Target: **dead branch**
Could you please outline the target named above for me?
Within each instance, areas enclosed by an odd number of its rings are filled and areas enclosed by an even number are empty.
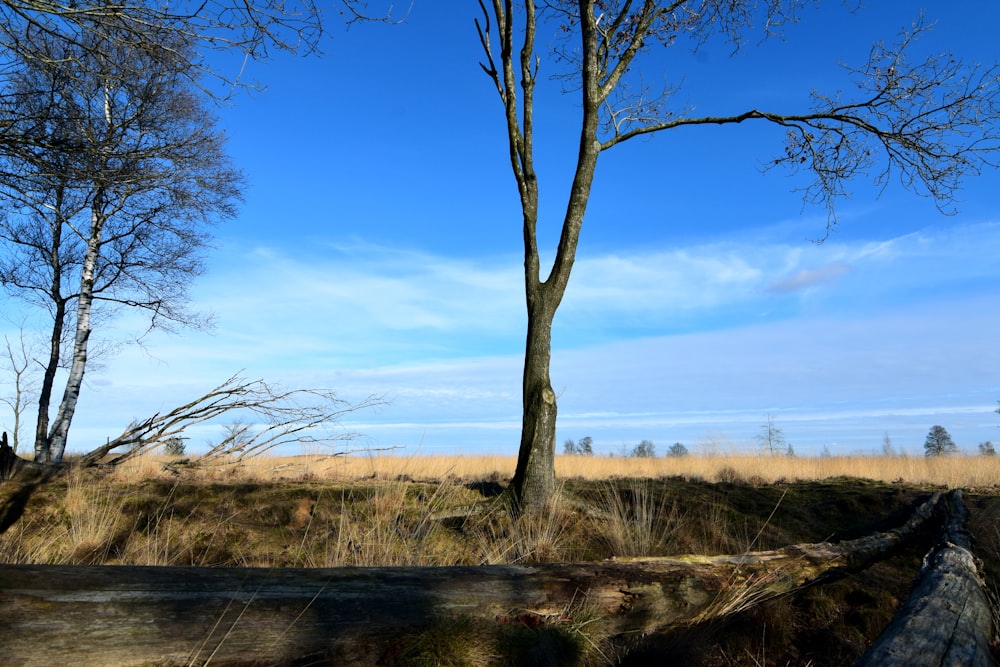
[[[337,398],[331,391],[320,389],[282,389],[261,380],[249,381],[237,374],[205,394],[164,414],[156,414],[144,420],[130,424],[121,435],[81,457],[80,465],[93,466],[112,454],[116,454],[106,465],[115,466],[153,448],[171,438],[180,437],[187,428],[227,415],[251,414],[258,428],[234,429],[199,460],[203,462],[224,457],[241,460],[283,445],[327,442],[352,439],[356,434],[331,430],[343,416],[364,409],[384,405],[380,397],[370,396],[359,403],[352,404]]]

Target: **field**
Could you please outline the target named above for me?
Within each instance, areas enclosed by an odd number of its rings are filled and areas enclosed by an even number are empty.
[[[109,473],[76,471],[39,489],[29,499],[22,515],[0,538],[0,562],[15,563],[268,567],[427,566],[599,561],[611,557],[739,554],[803,543],[837,542],[896,527],[934,490],[964,488],[977,552],[993,591],[1000,581],[1000,461],[992,457],[882,458],[695,457],[646,459],[569,456],[556,460],[562,487],[557,501],[541,516],[515,519],[502,510],[456,519],[467,508],[495,501],[514,469],[514,458],[384,456],[256,458],[242,464],[196,468],[148,455]],[[559,628],[564,642],[541,657],[531,652],[533,627],[517,637],[480,628],[401,639],[383,664],[414,665],[590,664],[783,665],[850,665],[881,632],[908,594],[922,557],[936,537],[929,533],[878,564],[821,586],[811,586],[719,619],[641,638],[589,636],[584,621]],[[4,498],[15,489],[6,482]]]
[[[556,472],[560,479],[605,480],[615,478],[650,478],[675,477],[712,482],[743,480],[760,483],[787,481],[814,481],[832,478],[853,477],[869,481],[968,489],[1000,487],[1000,457],[959,456],[931,457],[898,456],[802,457],[735,455],[644,458],[584,456],[556,456]],[[366,479],[393,480],[402,478],[433,483],[450,479],[465,482],[494,478],[508,479],[514,471],[517,458],[496,456],[403,456],[374,454],[363,456],[331,456],[255,457],[235,465],[220,464],[189,472],[201,480],[275,481],[311,479],[341,482]],[[173,476],[163,466],[171,460],[162,456],[147,455],[124,463],[114,474],[113,480],[125,482],[140,481],[154,478],[169,479]]]

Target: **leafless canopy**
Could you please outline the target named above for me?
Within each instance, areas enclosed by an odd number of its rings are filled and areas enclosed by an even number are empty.
[[[541,62],[532,44],[537,21],[554,21],[563,38],[555,46],[556,76],[569,82],[568,87],[590,97],[598,113],[600,150],[605,150],[633,138],[683,126],[763,120],[787,129],[784,150],[765,164],[765,169],[781,166],[809,177],[801,191],[807,203],[828,207],[832,226],[834,201],[848,193],[847,182],[859,176],[871,178],[879,189],[895,180],[919,194],[932,197],[942,212],[951,213],[960,181],[997,165],[1000,148],[1000,72],[996,65],[968,64],[947,51],[913,59],[920,38],[934,27],[920,16],[891,43],[874,44],[863,66],[843,65],[853,81],[853,92],[812,93],[809,109],[797,113],[753,108],[734,115],[696,115],[676,100],[684,78],[676,74],[661,86],[651,86],[642,76],[640,61],[651,45],[698,47],[713,38],[724,38],[738,51],[755,31],[764,38],[781,34],[798,19],[805,0],[747,0],[739,2],[712,0],[581,0],[549,0],[526,12],[525,42],[520,54],[520,78],[532,88]],[[488,25],[479,27],[486,57],[483,67],[503,96],[515,90],[494,64],[503,57],[492,50]],[[494,15],[504,18],[501,50],[513,48],[511,2],[495,1]],[[524,111],[524,132],[530,133],[530,111]],[[530,103],[531,90],[526,89],[524,103]]]
[[[154,0],[135,2],[63,2],[59,0],[1,0],[0,5],[0,46],[8,53],[35,54],[33,43],[43,37],[56,37],[81,44],[97,45],[118,44],[120,40],[141,44],[150,28],[172,30],[182,42],[199,44],[198,48],[185,69],[199,77],[209,74],[227,83],[240,83],[240,71],[226,72],[214,67],[203,50],[238,52],[251,59],[265,58],[272,50],[311,52],[316,49],[322,33],[320,11],[313,0],[263,0],[256,2],[229,0],[182,1],[177,3]]]
[[[202,270],[203,254],[211,239],[208,229],[218,221],[235,216],[243,179],[225,153],[225,139],[190,83],[194,74],[185,68],[196,56],[193,47],[168,26],[148,27],[142,41],[130,42],[127,22],[115,30],[109,18],[96,30],[77,36],[41,35],[32,43],[33,55],[12,54],[11,69],[0,102],[0,204],[0,282],[7,292],[44,307],[51,316],[50,342],[38,404],[35,444],[37,460],[60,460],[89,359],[94,312],[108,316],[121,309],[139,309],[149,315],[150,327],[198,326],[205,320],[187,309],[187,287]],[[70,351],[69,372],[57,415],[50,421],[55,375]]]
[[[164,0],[108,0],[103,2],[67,0],[0,0],[0,51],[25,55],[34,53],[33,42],[42,37],[57,37],[82,44],[86,41],[91,45],[108,44],[122,39],[130,43],[142,43],[150,28],[172,30],[179,41],[197,45],[194,57],[186,61],[184,69],[192,73],[199,82],[206,75],[230,86],[245,86],[242,66],[233,70],[221,69],[206,55],[207,51],[236,53],[246,60],[260,60],[278,51],[306,54],[317,52],[324,32],[323,11],[314,0],[181,0],[175,3]],[[365,0],[334,0],[348,24],[359,21],[402,22],[410,9],[401,18],[394,14],[394,5],[389,3],[384,10],[370,11]]]

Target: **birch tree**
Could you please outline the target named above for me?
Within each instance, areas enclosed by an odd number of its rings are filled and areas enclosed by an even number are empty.
[[[188,282],[202,271],[202,253],[209,239],[208,229],[214,222],[234,215],[243,179],[225,156],[223,136],[191,84],[192,45],[172,30],[147,25],[143,41],[132,44],[105,25],[100,31],[86,32],[75,41],[60,38],[40,39],[33,46],[36,57],[21,59],[0,109],[0,123],[25,140],[6,148],[0,180],[5,214],[0,221],[0,240],[7,250],[0,259],[0,282],[10,293],[46,309],[52,327],[40,390],[35,437],[35,461],[58,462],[62,456],[87,367],[95,316],[110,316],[123,307],[145,311],[151,328],[200,324],[200,317],[185,310]],[[57,369],[67,365],[67,378],[55,414],[50,418]]]
[[[508,146],[509,159],[521,205],[524,246],[524,279],[528,324],[523,379],[523,420],[518,462],[509,493],[523,510],[542,506],[555,491],[554,455],[557,405],[550,378],[552,322],[569,283],[599,157],[605,152],[634,139],[686,127],[755,123],[773,126],[785,141],[770,164],[808,177],[805,200],[830,210],[829,225],[834,225],[833,204],[846,193],[847,182],[858,176],[872,176],[879,186],[895,178],[916,192],[932,196],[943,209],[949,207],[960,181],[995,163],[998,146],[998,82],[996,69],[966,64],[946,52],[915,61],[909,57],[914,43],[928,27],[919,21],[893,45],[875,44],[862,65],[847,69],[855,84],[854,93],[804,91],[803,105],[795,110],[765,109],[748,106],[738,114],[697,114],[676,98],[683,76],[654,91],[642,81],[643,64],[653,44],[683,50],[714,40],[728,41],[734,50],[773,31],[792,28],[804,0],[545,0],[479,0],[481,16],[476,25],[483,51],[482,68],[498,95]],[[535,168],[535,90],[544,66],[546,76],[556,75],[578,97],[581,111],[577,124],[579,140],[573,177],[564,198],[560,235],[551,266],[542,266],[538,241],[540,179]],[[539,30],[548,30],[541,44],[557,44],[549,53],[540,50],[535,40]]]
[[[241,66],[231,71],[212,67],[204,56],[207,50],[233,53],[248,60],[265,58],[273,51],[314,52],[323,33],[320,10],[312,0],[257,0],[253,2],[234,0],[182,0],[168,3],[157,0],[114,2],[84,0],[66,3],[49,0],[0,0],[0,50],[13,60],[48,60],[47,47],[39,47],[38,40],[55,38],[64,44],[87,50],[90,64],[112,57],[119,47],[144,43],[152,27],[161,37],[187,42],[193,48],[179,55],[186,60],[181,69],[189,81],[199,86],[212,79],[229,87],[247,84]],[[352,9],[359,3],[354,0],[342,0],[339,4]],[[120,67],[139,70],[140,63],[120,63]]]
[[[792,447],[786,440],[783,430],[777,426],[773,415],[769,414],[766,417],[766,423],[761,425],[759,431],[758,435],[754,438],[758,446],[758,450],[762,453],[767,455],[786,454],[791,455],[793,451]]]

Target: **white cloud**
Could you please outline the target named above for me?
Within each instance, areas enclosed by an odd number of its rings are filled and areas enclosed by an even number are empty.
[[[896,438],[921,438],[933,419],[957,424],[956,440],[996,439],[997,416],[981,409],[1000,397],[998,348],[1000,267],[985,249],[1000,246],[1000,224],[921,232],[877,243],[828,242],[822,246],[732,242],[579,258],[554,339],[553,383],[561,396],[560,437],[592,436],[604,448],[631,439],[696,442],[707,433],[738,443],[747,442],[766,413],[774,411],[801,452],[828,442],[877,444],[886,429]],[[149,353],[126,347],[105,371],[92,373],[75,428],[79,438],[115,435],[130,419],[170,408],[216,385],[238,371],[291,386],[331,387],[350,401],[381,393],[392,402],[378,413],[351,416],[375,442],[458,451],[515,451],[520,419],[520,381],[524,320],[520,262],[514,257],[455,258],[369,246],[317,247],[298,255],[262,247],[230,252],[196,291],[197,307],[215,310],[220,324],[215,334],[152,335],[147,341]],[[680,312],[687,313],[684,326],[673,325]]]
[[[221,332],[247,344],[259,344],[268,336],[307,350],[354,350],[376,346],[398,350],[397,362],[416,358],[404,354],[408,348],[423,356],[450,356],[488,351],[515,352],[525,324],[521,259],[511,256],[457,258],[356,243],[316,247],[293,254],[262,248],[227,250],[223,267],[199,284],[197,296],[202,305],[217,313]],[[685,329],[698,330],[698,317],[733,325],[752,322],[762,313],[781,311],[787,317],[790,295],[847,304],[877,297],[888,305],[911,298],[914,287],[1000,277],[1000,265],[982,249],[1000,245],[1000,224],[918,232],[879,242],[808,244],[723,242],[672,249],[655,249],[597,255],[580,254],[558,318],[576,330],[614,328],[617,336],[629,334],[621,329],[636,324],[645,336],[657,327],[669,332],[680,314],[690,323]]]
[[[560,401],[560,439],[590,435],[603,452],[647,438],[665,446],[677,440],[691,445],[707,438],[730,442],[731,447],[748,447],[767,413],[773,413],[799,454],[816,453],[826,444],[836,452],[876,451],[886,431],[897,445],[917,453],[929,426],[942,422],[965,449],[995,436],[1000,420],[992,411],[1000,392],[1000,352],[994,344],[1000,324],[993,297],[929,303],[857,319],[814,318],[757,325],[705,333],[635,339],[555,351],[552,376]],[[520,419],[520,355],[512,354],[349,369],[298,364],[270,377],[289,386],[326,386],[352,401],[373,393],[384,394],[390,404],[380,410],[350,415],[344,427],[366,434],[373,445],[402,445],[410,452],[516,452]],[[120,426],[120,415],[141,416],[171,406],[213,385],[203,376],[200,384],[173,363],[159,371],[129,367],[111,369],[115,381],[90,395],[89,411],[99,403]]]
[[[680,309],[702,309],[745,298],[761,282],[763,271],[734,249],[713,246],[699,248],[636,253],[629,256],[613,255],[593,257],[584,256],[578,260],[565,303],[567,310],[580,309],[592,313],[600,311],[658,311]]]

